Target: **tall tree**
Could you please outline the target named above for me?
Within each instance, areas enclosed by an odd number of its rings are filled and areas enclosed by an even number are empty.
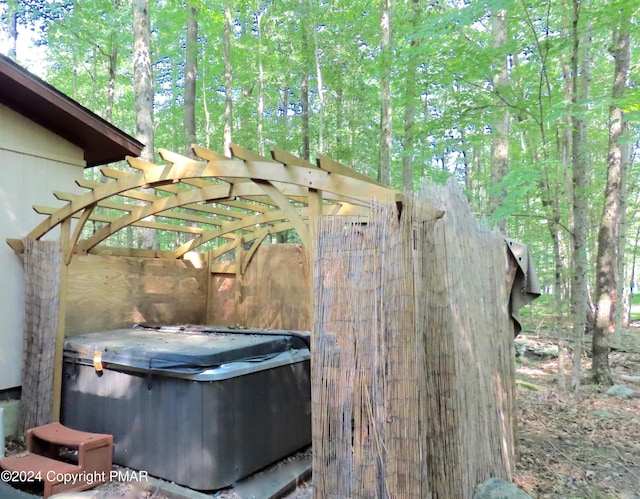
[[[142,159],[153,162],[155,156],[153,107],[154,95],[154,88],[151,58],[151,34],[149,0],[132,0],[133,15],[134,57],[134,88],[136,119],[136,138],[145,145],[141,155]],[[138,235],[140,247],[148,249],[156,248],[157,244],[154,237],[155,230],[141,230]]]
[[[415,79],[418,68],[419,62],[417,51],[419,44],[417,36],[417,31],[420,24],[420,0],[412,0],[412,7],[410,25],[412,34],[410,42],[410,52],[407,67],[408,73],[404,84],[405,92],[404,131],[402,166],[403,191],[409,195],[413,194],[414,186],[413,161],[415,153],[414,151],[416,102],[416,84]]]
[[[501,185],[508,172],[509,162],[509,134],[510,114],[508,108],[504,105],[505,93],[509,83],[508,68],[508,59],[503,52],[507,39],[508,32],[507,21],[507,13],[506,9],[500,9],[492,16],[492,44],[496,52],[496,65],[492,79],[494,92],[496,96],[495,107],[495,118],[492,124],[491,159],[491,181],[492,187],[489,202],[489,211],[492,216],[502,207],[507,193]],[[495,218],[496,225],[502,232],[506,232],[506,216],[502,214]]]
[[[145,160],[153,162],[155,153],[153,113],[154,89],[151,56],[151,36],[149,0],[132,0],[133,14],[134,56],[134,87],[136,118],[136,138],[146,146],[140,155]]]
[[[197,16],[198,10],[196,6],[188,2],[186,7],[187,9],[187,29],[185,63],[184,114],[183,112],[185,147],[185,152],[188,156],[192,156],[191,144],[196,143],[196,90],[198,43],[198,29]]]
[[[536,11],[536,6],[529,6],[524,11],[526,22],[530,29],[532,44],[535,50],[536,71],[526,78],[527,83],[521,82],[519,86],[523,95],[518,107],[519,115],[516,124],[523,128],[522,141],[524,151],[528,151],[529,158],[525,161],[529,168],[535,168],[538,176],[535,180],[538,190],[535,196],[539,197],[539,216],[545,220],[551,242],[551,248],[547,247],[546,253],[553,256],[549,266],[552,272],[548,279],[553,283],[554,313],[554,327],[558,342],[562,344],[563,332],[563,314],[567,285],[566,269],[569,264],[564,235],[566,226],[563,219],[565,196],[563,176],[566,163],[562,161],[562,155],[569,147],[553,147],[553,135],[559,135],[557,121],[550,115],[557,103],[553,100],[566,101],[567,86],[563,86],[561,95],[553,92],[552,80],[557,76],[552,73],[556,68],[563,69],[565,65],[551,58],[550,44],[544,41],[554,29],[550,13],[551,3],[542,4],[543,12]],[[559,384],[564,382],[564,372],[560,371]],[[530,128],[526,124],[530,122],[536,125]],[[567,17],[561,16],[563,25]],[[558,31],[562,33],[562,25]]]
[[[625,173],[622,180],[621,195],[622,200],[621,211],[621,217],[619,235],[618,281],[617,300],[615,308],[615,329],[614,340],[620,339],[622,333],[622,329],[629,327],[628,312],[631,308],[631,304],[629,294],[629,289],[625,286],[627,250],[627,233],[629,220],[628,213],[629,202],[628,199],[629,192],[628,183],[629,171],[632,165],[634,144],[632,140],[630,140],[633,129],[632,123],[625,120],[623,134],[624,138],[621,145],[622,160],[623,164],[622,169]]]
[[[614,75],[611,96],[612,100],[609,112],[609,138],[607,158],[607,178],[604,203],[598,235],[598,245],[596,275],[596,317],[593,335],[593,353],[592,374],[595,382],[608,385],[612,384],[609,363],[610,339],[615,331],[614,313],[617,290],[619,228],[621,213],[623,179],[625,175],[621,141],[624,128],[624,115],[621,103],[627,85],[630,67],[630,48],[629,19],[623,18],[614,33],[610,50],[615,60]],[[624,17],[629,14],[623,12]]]
[[[258,60],[258,127],[258,151],[260,155],[265,156],[264,120],[265,102],[265,82],[264,61],[263,34],[262,19],[265,11],[258,11],[256,14],[256,26],[258,42],[258,48],[257,52]]]
[[[108,63],[108,80],[106,92],[105,119],[111,123],[112,118],[114,103],[117,72],[119,47],[118,34],[118,30],[113,29],[109,36],[109,44],[110,48],[107,53]],[[113,0],[113,8],[115,13],[117,13],[120,7],[121,1],[119,0]]]
[[[573,338],[574,342],[571,383],[573,390],[579,386],[581,378],[581,364],[588,303],[587,278],[587,237],[589,218],[589,201],[588,194],[590,171],[587,143],[588,137],[587,118],[586,114],[591,82],[591,30],[589,20],[584,25],[584,32],[582,36],[579,30],[580,12],[580,4],[578,0],[573,0],[573,10],[572,91],[572,104],[574,108],[572,116],[572,171],[573,187],[572,191],[573,213],[572,235],[573,253],[572,291],[571,295],[573,315]],[[579,67],[581,65],[581,75],[578,79]]]
[[[318,153],[325,154],[324,139],[324,121],[325,107],[324,86],[321,59],[321,50],[318,43],[318,34],[314,26],[311,30],[314,44],[314,56],[316,71],[316,83],[318,103],[318,108],[317,112],[318,116]],[[313,2],[308,0],[309,6],[309,12],[312,17],[313,15]]]
[[[230,2],[229,0],[225,0],[224,5],[224,48],[223,52],[224,72],[225,103],[224,120],[224,151],[226,156],[231,157],[231,153],[230,146],[232,142],[233,120],[233,78],[231,56],[231,46],[233,34],[232,28],[233,24]]]
[[[380,0],[380,87],[381,101],[380,124],[379,159],[378,173],[377,180],[386,185],[391,185],[391,157],[392,121],[391,76],[392,50],[392,0]]]
[[[9,42],[8,50],[6,55],[10,58],[14,60],[17,58],[17,41],[18,3],[16,0],[7,0],[4,15],[3,15],[7,27]]]
[[[310,65],[308,32],[309,28],[307,12],[308,5],[305,0],[301,0],[303,14],[300,23],[302,51],[301,57],[303,62],[302,67],[301,92],[301,115],[302,137],[302,146],[301,157],[306,160],[310,160],[310,134],[309,111],[309,69]]]

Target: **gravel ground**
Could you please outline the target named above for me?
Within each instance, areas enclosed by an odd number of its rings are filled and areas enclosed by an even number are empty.
[[[113,499],[117,498],[132,499],[172,499],[161,492],[157,490],[149,490],[140,484],[113,481],[100,485],[95,489],[100,495],[95,499]],[[282,497],[292,499],[312,499],[313,493],[311,478],[300,483],[295,489]],[[296,459],[311,458],[311,448],[309,447],[290,456],[284,459],[264,470],[257,473],[256,476],[269,473],[280,467],[284,464]],[[207,494],[216,499],[242,499],[232,487]],[[114,466],[114,470],[128,471],[128,469],[120,466]]]
[[[283,497],[289,499],[312,499],[313,495],[313,488],[311,480],[304,482],[298,486],[295,490],[288,494]]]
[[[85,492],[69,494],[64,499],[171,499],[171,496],[163,494],[161,490],[152,489],[144,482],[127,482],[114,480],[105,483]],[[311,479],[301,483],[295,490],[283,497],[294,499],[312,498],[312,492]],[[268,473],[288,462],[295,459],[310,458],[312,449],[309,447],[282,460],[268,468],[257,473],[257,475]],[[216,499],[241,499],[239,495],[234,492],[233,487],[206,494]],[[7,455],[24,452],[24,444],[13,440],[7,440]],[[112,470],[122,472],[123,476],[134,471],[125,467],[114,465]],[[42,495],[41,485],[39,490],[32,490],[28,492],[39,495],[30,496],[36,498]],[[0,499],[5,499],[1,493]]]

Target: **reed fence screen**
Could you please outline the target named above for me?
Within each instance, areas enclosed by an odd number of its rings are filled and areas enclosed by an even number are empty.
[[[470,498],[476,485],[492,476],[511,479],[514,451],[514,386],[513,327],[508,309],[507,256],[503,235],[477,224],[460,189],[453,182],[443,187],[424,185],[413,199],[406,201],[400,215],[395,205],[373,204],[368,224],[342,217],[324,218],[320,223],[314,257],[314,321],[312,377],[314,498]]]
[[[59,309],[61,250],[59,242],[36,240],[32,238],[24,238],[25,309],[23,347],[22,386],[18,435],[23,435],[27,429],[51,422],[51,412],[53,400],[54,362]]]

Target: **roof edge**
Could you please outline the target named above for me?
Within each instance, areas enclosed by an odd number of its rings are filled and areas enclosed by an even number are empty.
[[[139,156],[145,145],[115,126],[7,57],[0,54],[0,102],[83,149],[87,168],[122,160],[127,156]]]

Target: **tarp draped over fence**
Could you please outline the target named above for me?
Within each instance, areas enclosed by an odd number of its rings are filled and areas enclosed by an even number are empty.
[[[453,182],[444,187],[424,186],[413,200],[407,200],[399,217],[395,205],[374,205],[368,225],[336,218],[321,221],[314,264],[315,286],[312,389],[314,494],[317,498],[444,497],[451,499],[471,497],[475,486],[491,476],[511,478],[514,449],[514,396],[513,325],[508,309],[507,256],[503,235],[480,228],[469,212],[467,201]]]

